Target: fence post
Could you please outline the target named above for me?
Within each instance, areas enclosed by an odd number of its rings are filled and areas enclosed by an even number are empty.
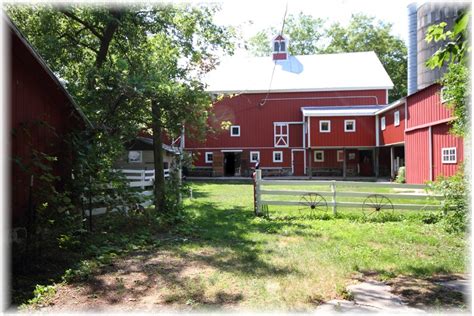
[[[336,182],[334,179],[331,184],[331,190],[333,194],[332,193],[333,210],[333,214],[335,215],[337,214],[336,197]]]
[[[258,217],[261,213],[262,206],[261,205],[261,196],[260,192],[261,180],[261,170],[259,169],[258,168],[255,172],[254,184],[255,186],[255,198],[256,210],[256,214]]]
[[[144,189],[145,189],[144,183],[145,181],[145,171],[143,168],[141,171],[141,178],[142,184],[141,188]]]

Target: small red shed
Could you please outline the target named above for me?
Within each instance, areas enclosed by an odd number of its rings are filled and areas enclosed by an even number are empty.
[[[11,133],[9,148],[11,162],[10,175],[10,200],[12,227],[24,226],[29,203],[31,175],[22,166],[29,165],[34,150],[57,157],[53,173],[61,177],[62,181],[71,177],[71,153],[64,141],[67,134],[75,130],[89,128],[91,124],[84,115],[58,79],[13,23],[5,16],[4,21],[7,26],[6,40],[9,45],[7,49],[8,55],[7,61],[8,97],[9,125],[8,129]],[[42,180],[36,179],[33,183],[33,191],[35,188],[35,182]]]

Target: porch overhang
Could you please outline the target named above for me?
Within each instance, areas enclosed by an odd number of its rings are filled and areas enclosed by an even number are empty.
[[[322,106],[302,107],[301,110],[304,117],[319,117],[340,116],[374,116],[376,112],[384,108],[386,106],[374,105],[367,105],[363,106]]]

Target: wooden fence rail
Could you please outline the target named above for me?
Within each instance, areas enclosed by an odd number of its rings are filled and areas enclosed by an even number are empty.
[[[261,170],[256,170],[254,178],[254,193],[255,211],[257,215],[261,215],[263,206],[274,205],[295,206],[306,207],[313,209],[320,207],[332,208],[333,213],[336,214],[338,208],[346,208],[373,209],[377,211],[390,209],[411,210],[439,210],[443,205],[444,200],[443,196],[428,193],[428,187],[424,185],[389,183],[342,181],[272,180],[263,180],[261,174]],[[405,191],[416,191],[411,193],[395,192],[384,193],[378,192],[358,192],[342,191],[345,188],[366,188],[370,191],[371,188],[399,189]],[[321,190],[279,190],[272,188],[264,188],[267,186],[311,186],[321,188]],[[423,200],[427,202],[423,204],[403,203],[392,203],[392,200]],[[282,200],[272,199],[271,196],[291,196],[299,198],[299,200]],[[348,198],[363,199],[363,201],[340,201],[340,198]]]
[[[119,171],[123,173],[128,181],[129,188],[140,188],[144,191],[138,193],[144,201],[137,205],[145,208],[153,204],[153,189],[155,174],[155,169],[146,170],[144,169],[139,170],[133,169],[117,169],[114,171]],[[113,212],[122,210],[127,212],[130,208],[130,206],[124,206],[108,207],[104,206],[104,202],[109,198],[106,196],[95,196],[93,197],[83,197],[83,203],[88,206],[85,211],[87,216],[101,215],[109,211]],[[170,178],[170,169],[164,169],[164,178]],[[114,191],[113,187],[107,187],[106,190]]]

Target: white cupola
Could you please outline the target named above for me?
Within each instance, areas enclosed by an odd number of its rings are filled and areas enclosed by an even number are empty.
[[[275,37],[272,41],[272,54],[273,60],[287,60],[288,58],[288,40],[286,39],[280,34]]]

